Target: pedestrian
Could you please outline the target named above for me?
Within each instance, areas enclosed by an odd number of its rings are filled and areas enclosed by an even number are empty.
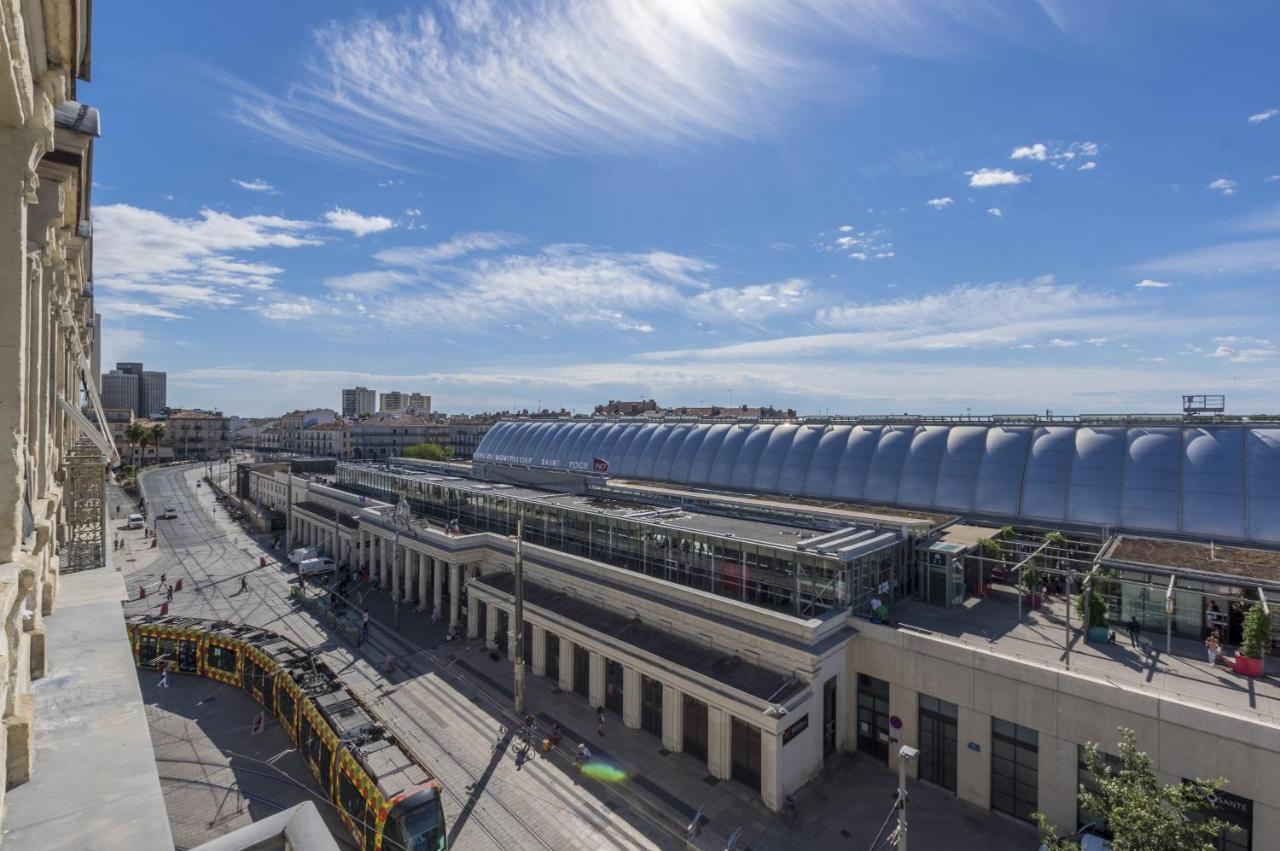
[[[369,615],[367,610],[362,614],[361,631],[362,636],[367,636],[370,628]]]
[[[162,573],[160,577],[160,582],[162,585],[166,583],[167,575],[166,573]]]
[[[174,589],[172,584],[167,585],[166,599],[168,602],[172,601],[174,594]]]
[[[605,710],[603,706],[597,707],[598,727],[598,734],[602,737],[604,736],[605,716]]]
[[[247,577],[246,575],[241,575],[241,582],[239,591],[236,593],[244,593],[248,592]]]
[[[169,686],[167,675],[168,671],[167,667],[163,667],[161,671],[159,686],[161,688],[168,688]]]
[[[577,746],[576,755],[576,761],[579,766],[584,764],[591,759],[592,753],[584,741]]]
[[[120,511],[120,505],[116,503],[115,508],[115,514],[118,518]]]
[[[1222,650],[1220,641],[1216,630],[1213,630],[1204,642],[1207,652],[1208,660],[1211,665],[1216,665],[1221,657]]]
[[[1141,630],[1141,626],[1135,614],[1131,616],[1127,625],[1132,647],[1137,647],[1139,637]]]

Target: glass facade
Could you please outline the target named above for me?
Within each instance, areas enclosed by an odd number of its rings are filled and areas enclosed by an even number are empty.
[[[991,807],[1028,821],[1038,808],[1038,731],[992,717]]]
[[[458,482],[404,474],[380,466],[339,463],[336,475],[340,488],[393,503],[404,497],[415,513],[442,524],[457,520],[464,530],[515,535],[518,518],[523,514],[525,541],[763,607],[808,618],[865,609],[881,588],[896,588],[905,568],[907,545],[899,540],[845,563],[834,557],[656,523],[607,511],[646,513],[641,506],[604,499],[589,499],[564,506],[536,498],[521,498],[504,493],[460,487]]]

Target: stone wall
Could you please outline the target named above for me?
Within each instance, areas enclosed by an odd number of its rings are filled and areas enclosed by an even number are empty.
[[[65,459],[79,433],[76,424],[57,406],[59,397],[79,407],[81,359],[94,350],[95,333],[89,245],[90,160],[97,129],[97,112],[75,103],[76,80],[88,75],[87,3],[74,0],[8,1],[0,4],[0,53],[9,72],[0,81],[0,526],[0,607],[4,636],[0,644],[0,727],[6,790],[30,779],[34,761],[32,681],[46,672],[43,618],[52,612],[57,595],[60,545],[68,538],[62,488],[66,480]]]

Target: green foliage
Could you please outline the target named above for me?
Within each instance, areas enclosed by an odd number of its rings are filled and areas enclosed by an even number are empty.
[[[1098,588],[1098,584],[1095,580],[1090,586],[1089,594],[1079,594],[1075,601],[1076,611],[1083,621],[1085,628],[1107,626],[1108,606],[1104,597]]]
[[[1041,573],[1032,565],[1028,564],[1022,569],[1020,579],[1020,584],[1023,589],[1032,593],[1038,593],[1041,589],[1043,581]]]
[[[451,453],[439,444],[425,442],[404,448],[402,457],[433,461],[445,461],[451,459]]]
[[[978,544],[984,555],[992,556],[1001,554],[1004,550],[1003,545],[997,540],[990,538],[982,538],[978,540]]]
[[[148,430],[150,435],[150,440],[152,444],[158,446],[165,436],[165,425],[157,423],[152,425]]]
[[[1011,525],[1002,526],[995,537],[1001,540],[1007,540],[1013,537],[1015,533],[1014,527]]]
[[[1043,539],[1044,543],[1051,547],[1061,548],[1065,548],[1068,543],[1067,539],[1064,534],[1058,531],[1051,531],[1046,533]]]
[[[1113,834],[1111,845],[1113,851],[1212,851],[1214,839],[1238,829],[1209,814],[1212,810],[1211,797],[1226,785],[1225,779],[1199,780],[1162,786],[1152,768],[1149,756],[1138,749],[1133,731],[1121,726],[1119,747],[1120,767],[1113,770],[1095,744],[1086,746],[1085,765],[1095,781],[1097,792],[1091,792],[1081,786],[1078,793],[1079,806],[1094,822],[1107,825]],[[1071,839],[1061,839],[1042,812],[1033,816],[1047,851],[1078,851],[1080,845]]]
[[[1259,603],[1254,603],[1246,613],[1243,621],[1242,640],[1239,651],[1241,655],[1251,658],[1258,659],[1262,658],[1269,649],[1271,641],[1271,628],[1270,619]]]

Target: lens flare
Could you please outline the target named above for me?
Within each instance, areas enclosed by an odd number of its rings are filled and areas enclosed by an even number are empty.
[[[627,779],[626,771],[603,762],[588,762],[582,768],[582,773],[589,778],[602,782],[611,783],[620,783]]]

